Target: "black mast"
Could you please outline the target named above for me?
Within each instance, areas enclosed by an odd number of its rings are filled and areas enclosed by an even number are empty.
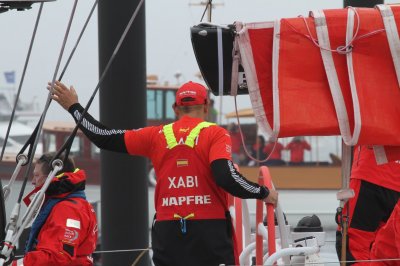
[[[379,4],[383,4],[385,2],[382,0],[344,0],[344,7],[350,6],[355,7],[374,7],[374,6]]]
[[[105,151],[101,151],[101,238],[102,250],[106,251],[117,250],[140,249],[147,248],[149,244],[148,203],[148,184],[146,176],[146,162],[144,158],[137,157]],[[123,129],[144,127],[146,123],[146,57],[145,34],[145,9],[143,5],[136,18],[100,89],[100,118],[101,122],[113,128],[119,128]],[[101,0],[98,7],[99,59],[99,71],[102,73],[121,35],[138,4],[141,0]],[[131,265],[140,252],[113,252],[102,254],[102,265]],[[147,254],[138,265],[150,265],[149,257]]]

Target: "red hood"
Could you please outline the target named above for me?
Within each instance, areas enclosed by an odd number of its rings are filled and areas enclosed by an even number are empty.
[[[54,177],[46,191],[46,198],[62,198],[73,192],[85,189],[86,175],[85,171],[77,168],[74,172],[68,172],[62,173]],[[38,187],[35,187],[23,200],[28,207],[34,195],[40,190],[42,186]]]

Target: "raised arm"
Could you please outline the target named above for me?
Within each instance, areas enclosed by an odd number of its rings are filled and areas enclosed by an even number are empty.
[[[88,113],[86,113],[82,122],[79,126],[79,128],[98,148],[124,153],[128,153],[125,145],[124,136],[125,130],[117,129],[110,129],[95,119]],[[76,91],[72,86],[69,88],[61,82],[56,81],[52,95],[52,99],[59,103],[64,109],[70,112],[76,122],[81,118],[84,108],[79,103]],[[47,88],[50,89],[50,84]]]

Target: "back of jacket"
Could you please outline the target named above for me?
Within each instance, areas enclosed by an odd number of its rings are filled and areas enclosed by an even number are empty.
[[[85,199],[79,198],[71,198],[60,202],[55,205],[40,232],[38,236],[38,243],[35,250],[26,254],[24,258],[23,265],[28,266],[32,265],[39,266],[63,265],[74,266],[78,266],[93,265],[93,260],[91,256],[96,247],[98,229],[97,224],[96,215],[93,208]]]

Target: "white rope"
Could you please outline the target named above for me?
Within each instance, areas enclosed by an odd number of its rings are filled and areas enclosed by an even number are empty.
[[[355,14],[357,22],[357,26],[356,31],[354,35],[351,40],[344,45],[340,46],[339,45],[336,49],[332,49],[329,47],[325,47],[319,44],[318,40],[312,35],[311,31],[307,22],[306,18],[302,16],[299,16],[299,18],[302,18],[306,27],[308,34],[304,34],[300,32],[292,25],[286,20],[282,18],[282,21],[286,22],[295,32],[301,35],[302,35],[308,39],[313,42],[313,44],[321,49],[326,51],[335,52],[341,54],[346,54],[351,52],[352,50],[352,45],[354,41],[369,37],[380,33],[385,31],[385,29],[378,29],[362,35],[358,36],[358,34],[360,26],[360,20],[359,15],[355,8],[353,7],[346,7],[352,10]]]
[[[93,254],[97,254],[110,253],[114,253],[131,252],[136,252],[145,251],[151,249],[151,247],[147,248],[141,249],[128,249],[112,250],[104,250],[104,251],[102,250],[93,252]]]
[[[400,258],[387,258],[389,259],[384,259],[364,260],[358,260],[338,261],[323,261],[324,265],[330,264],[345,263],[349,263],[370,262],[385,262],[400,261]],[[146,251],[152,249],[152,247],[147,247],[149,248],[135,249],[122,249],[98,251],[93,252],[92,254],[120,253],[127,252],[141,252]],[[281,266],[300,265],[304,265],[304,263],[293,263],[289,264],[278,264]],[[322,263],[320,262],[308,262],[307,265],[319,265]],[[23,258],[23,255],[17,255],[19,256],[15,256],[15,258]],[[231,264],[229,265],[224,265],[227,266],[240,266]],[[334,241],[324,241],[327,242],[336,242]]]
[[[267,162],[273,153],[275,149],[278,139],[279,138],[274,138],[274,145],[270,153],[264,160],[260,160],[256,158],[253,157],[249,152],[245,144],[245,142],[244,135],[242,131],[238,113],[237,102],[236,96],[234,96],[235,108],[236,116],[239,130],[242,144],[244,150],[246,155],[251,159],[258,163],[260,163]],[[255,137],[258,138],[258,135]]]
[[[351,263],[370,262],[385,262],[400,261],[400,258],[394,258],[392,259],[385,259],[367,260],[360,260],[342,261],[331,261],[313,262],[307,262],[307,265],[321,265],[322,262],[323,264],[324,265],[332,264],[336,265],[339,263]],[[306,264],[302,263],[292,263],[288,264],[276,264],[279,266],[288,266],[299,265],[303,266]],[[241,266],[239,265],[234,265],[228,264],[230,265],[221,264],[219,265],[230,266]]]

